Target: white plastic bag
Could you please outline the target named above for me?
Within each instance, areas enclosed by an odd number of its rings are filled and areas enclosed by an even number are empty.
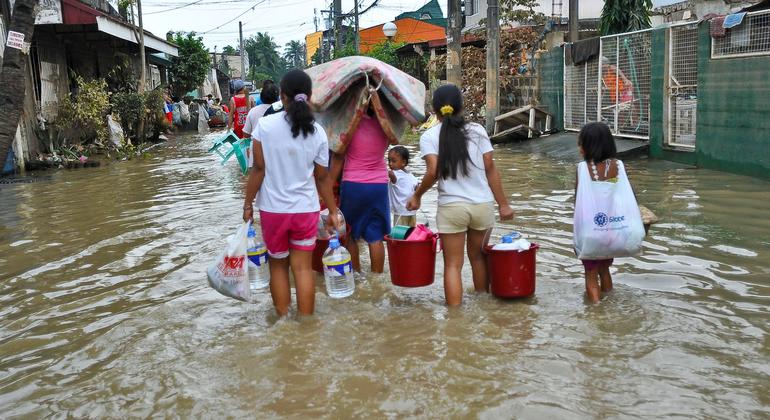
[[[585,260],[596,260],[641,255],[642,243],[645,233],[639,208],[622,162],[617,160],[618,170],[617,182],[596,182],[591,179],[587,163],[582,161],[578,166],[578,185],[575,208],[573,241],[578,258]]]
[[[207,109],[205,107],[198,105],[198,132],[202,134],[210,132],[208,122],[209,118]]]
[[[124,133],[121,125],[113,118],[112,114],[108,114],[106,118],[109,131],[110,142],[117,146],[122,146],[124,139]]]
[[[182,101],[179,101],[178,103],[181,115],[182,122],[186,124],[190,122],[191,118],[189,107],[187,104]]]
[[[209,285],[223,295],[239,300],[247,302],[251,300],[248,274],[247,253],[247,239],[249,223],[243,223],[234,235],[228,238],[227,246],[224,252],[220,254],[211,266],[207,270]]]

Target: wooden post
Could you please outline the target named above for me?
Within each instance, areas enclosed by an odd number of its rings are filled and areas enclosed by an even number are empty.
[[[342,13],[341,0],[334,0],[333,5],[334,31],[335,29],[335,43],[334,47],[335,51],[339,51],[343,48],[342,33]]]
[[[245,53],[243,35],[242,27],[242,23],[243,22],[239,21],[239,38],[240,60],[240,64],[241,80],[245,82],[246,81],[245,64]]]
[[[486,55],[486,128],[489,133],[494,129],[495,117],[499,114],[500,82],[500,36],[499,13],[499,5],[498,0],[488,0],[487,5],[487,32]]]
[[[354,0],[354,8],[355,30],[355,50],[356,54],[360,54],[360,49],[359,26],[359,0]]]
[[[447,62],[446,66],[447,76],[447,81],[461,88],[462,77],[461,60],[461,53],[462,29],[461,24],[462,20],[460,0],[448,0],[448,13],[447,50]]]
[[[579,29],[578,25],[579,21],[579,10],[578,8],[579,0],[569,0],[569,19],[568,23],[569,37],[570,42],[577,42],[579,39]]]

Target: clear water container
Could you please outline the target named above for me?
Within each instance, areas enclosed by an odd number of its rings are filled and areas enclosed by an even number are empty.
[[[267,256],[268,256],[266,246],[259,238],[255,229],[250,226],[248,232],[247,244],[248,267],[248,273],[250,288],[252,294],[258,290],[269,286],[270,280]]]
[[[329,213],[329,209],[325,209],[320,212],[320,216],[318,226],[318,232],[317,236],[319,240],[320,239],[325,240],[331,238],[332,234],[327,229],[326,224],[328,219]],[[344,238],[346,235],[346,224],[344,216],[341,211],[338,210],[338,214],[340,225],[340,229],[337,233],[337,237]]]
[[[338,237],[333,237],[329,242],[329,246],[323,257],[324,274],[327,292],[328,295],[333,298],[344,298],[352,295],[355,289],[354,279],[351,258],[349,253],[345,248],[341,246]]]

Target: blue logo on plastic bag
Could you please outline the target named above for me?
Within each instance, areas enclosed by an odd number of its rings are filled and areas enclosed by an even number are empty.
[[[600,227],[606,226],[609,221],[608,217],[605,213],[601,212],[595,215],[594,219],[594,223]]]

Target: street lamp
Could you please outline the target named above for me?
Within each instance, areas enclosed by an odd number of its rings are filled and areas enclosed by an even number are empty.
[[[384,24],[382,29],[384,34],[388,39],[388,41],[392,41],[392,39],[396,36],[398,29],[394,22],[389,22],[385,24]]]

